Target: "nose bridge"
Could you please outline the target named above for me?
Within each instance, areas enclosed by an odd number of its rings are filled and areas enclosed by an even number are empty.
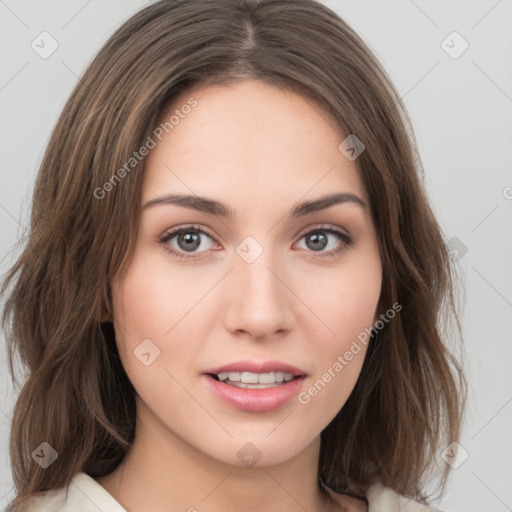
[[[285,330],[290,327],[290,321],[289,296],[285,286],[281,280],[285,276],[279,276],[280,272],[275,263],[276,259],[270,248],[265,248],[257,242],[252,237],[248,237],[237,247],[234,262],[234,268],[231,274],[231,301],[226,319],[228,329],[235,331],[243,330],[258,338],[262,338],[275,332]]]

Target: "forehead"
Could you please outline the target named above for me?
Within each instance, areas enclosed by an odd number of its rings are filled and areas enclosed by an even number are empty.
[[[167,127],[146,159],[142,202],[162,192],[185,192],[218,197],[236,207],[249,204],[256,195],[260,201],[266,195],[278,200],[294,202],[301,196],[328,194],[334,190],[354,193],[366,200],[366,194],[355,162],[347,159],[337,148],[346,136],[331,116],[315,102],[290,89],[278,88],[259,81],[250,80],[227,86],[200,87],[181,93],[163,113],[160,122]]]

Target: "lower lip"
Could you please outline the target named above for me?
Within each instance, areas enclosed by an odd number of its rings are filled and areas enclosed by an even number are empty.
[[[294,398],[298,393],[306,376],[304,376],[294,379],[284,384],[271,388],[258,389],[240,388],[226,384],[213,378],[209,375],[203,375],[214,394],[224,402],[240,410],[252,412],[265,412],[277,409]]]

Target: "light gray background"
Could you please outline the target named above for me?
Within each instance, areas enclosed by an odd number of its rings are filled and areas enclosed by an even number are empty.
[[[503,512],[512,509],[512,390],[510,374],[512,359],[512,274],[510,267],[512,252],[512,114],[512,1],[360,0],[330,0],[324,2],[339,13],[360,34],[378,56],[400,92],[412,118],[426,170],[426,185],[446,237],[459,239],[468,251],[459,261],[464,277],[467,294],[462,318],[466,347],[470,393],[465,430],[461,444],[470,456],[453,471],[445,497],[436,505],[446,511]],[[1,274],[5,273],[19,251],[13,246],[27,224],[35,174],[53,126],[67,98],[91,58],[113,32],[131,14],[148,3],[140,0],[100,0],[34,1],[0,0],[0,240]],[[0,371],[0,508],[4,507],[12,493],[7,440],[15,397],[7,375],[5,343],[2,338]],[[31,42],[45,30],[60,44],[54,54],[43,60],[31,47]],[[440,43],[455,30],[469,43],[469,48],[455,60],[444,51]],[[455,40],[447,39],[454,52],[462,46]]]

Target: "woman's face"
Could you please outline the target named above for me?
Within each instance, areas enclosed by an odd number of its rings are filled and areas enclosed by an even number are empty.
[[[152,418],[171,436],[216,459],[234,465],[247,465],[247,455],[261,459],[259,465],[280,463],[295,456],[316,438],[344,405],[358,378],[366,351],[361,334],[375,323],[381,287],[381,261],[368,198],[353,162],[338,149],[345,136],[325,112],[301,95],[256,81],[247,81],[227,87],[210,87],[182,93],[162,118],[167,127],[155,131],[146,161],[142,193],[143,210],[133,259],[126,273],[117,277],[112,287],[117,345],[124,367],[137,392],[138,417]],[[237,381],[236,369],[242,379],[269,385],[263,389],[242,389]],[[344,200],[303,205],[333,194],[345,194]],[[226,373],[230,383],[217,381],[207,373]],[[288,380],[292,371],[287,365],[293,366],[302,376]],[[188,196],[179,205],[170,196]]]

